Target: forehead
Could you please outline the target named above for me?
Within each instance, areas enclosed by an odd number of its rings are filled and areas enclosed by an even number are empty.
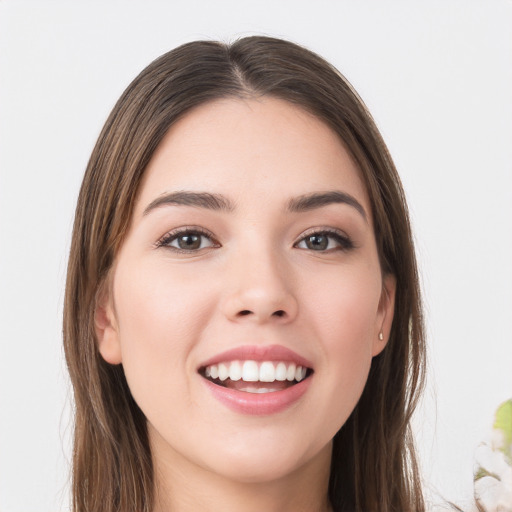
[[[226,195],[242,205],[285,202],[293,197],[317,191],[340,190],[356,197],[369,213],[370,207],[367,193],[356,165],[336,133],[323,122],[303,109],[283,100],[265,97],[258,99],[222,99],[201,106],[190,112],[172,126],[158,147],[146,170],[135,213],[140,213],[146,205],[161,194],[180,190],[204,191]]]

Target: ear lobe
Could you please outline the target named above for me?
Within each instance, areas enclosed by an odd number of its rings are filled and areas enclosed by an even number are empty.
[[[121,346],[119,340],[118,329],[110,295],[105,289],[99,293],[94,314],[95,331],[98,344],[98,349],[104,360],[109,363],[114,365],[122,363]]]
[[[383,277],[382,290],[378,311],[375,329],[372,356],[378,355],[385,347],[389,339],[394,314],[394,310],[396,290],[396,278],[393,274],[388,274]]]

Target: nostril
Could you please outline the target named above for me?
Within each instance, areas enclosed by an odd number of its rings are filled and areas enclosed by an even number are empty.
[[[255,313],[255,312],[251,310],[240,310],[237,314],[238,317],[243,317],[256,314]],[[275,310],[271,315],[272,317],[276,317],[281,318],[286,316],[287,315],[286,311],[282,310]]]

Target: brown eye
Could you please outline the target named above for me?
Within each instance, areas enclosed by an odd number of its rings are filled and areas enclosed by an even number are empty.
[[[193,252],[216,246],[216,244],[212,239],[210,235],[200,231],[187,229],[176,232],[170,233],[163,238],[157,245],[159,247],[166,247],[175,251]]]

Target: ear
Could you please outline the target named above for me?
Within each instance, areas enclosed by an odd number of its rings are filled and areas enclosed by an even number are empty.
[[[94,314],[95,331],[98,343],[98,349],[104,360],[109,363],[114,365],[122,363],[121,348],[119,337],[119,332],[115,316],[111,291],[109,290],[110,286],[105,282],[100,288],[97,295],[96,306]]]
[[[394,313],[395,298],[396,292],[396,280],[395,276],[391,274],[387,274],[383,278],[381,297],[379,303],[374,335],[374,341],[373,345],[372,356],[378,355],[385,347],[389,339]]]

